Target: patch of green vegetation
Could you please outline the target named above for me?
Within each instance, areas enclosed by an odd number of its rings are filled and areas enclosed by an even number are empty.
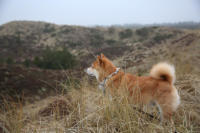
[[[157,34],[157,35],[153,37],[153,41],[156,43],[161,43],[161,42],[166,40],[172,37],[174,35],[170,34]]]
[[[68,41],[67,43],[68,43],[71,48],[75,48],[75,47],[83,45],[81,44],[83,43],[79,41],[79,42]]]
[[[4,64],[5,63],[5,59],[4,58],[0,58],[0,64]]]
[[[4,29],[4,27],[2,26],[0,26],[0,31]]]
[[[62,35],[63,33],[66,34],[72,31],[72,30],[66,27],[65,28],[61,30]]]
[[[25,59],[23,63],[26,67],[30,67],[31,63],[32,62],[28,59]]]
[[[148,37],[150,30],[149,28],[140,28],[142,29],[137,29],[136,32],[136,34],[144,38]]]
[[[112,39],[108,39],[110,40],[106,40],[106,43],[109,45],[113,45],[117,44],[117,41]]]
[[[15,63],[13,58],[9,57],[6,59],[6,63],[10,65]]]
[[[45,24],[45,26],[43,30],[43,32],[47,33],[55,31],[55,28],[50,24]]]
[[[53,33],[52,32],[51,37],[54,37],[58,34],[54,33]]]
[[[55,50],[47,49],[44,51],[42,56],[40,57],[35,57],[34,62],[33,60],[34,65],[36,65],[38,67],[45,69],[70,69],[74,67],[75,67],[75,66],[77,62],[74,56],[65,48],[62,49],[64,50],[57,51],[59,50]]]
[[[100,46],[104,41],[104,36],[97,30],[93,30],[95,29],[91,30],[92,35],[90,37],[90,42],[91,46]]]
[[[0,64],[6,64],[11,65],[16,63],[16,61],[11,57],[3,58],[5,57],[0,57]]]
[[[111,34],[113,34],[115,32],[115,28],[113,27],[109,27],[108,29],[108,33]]]
[[[123,39],[131,37],[133,33],[131,29],[126,29],[126,30],[119,32],[119,35],[120,39]]]

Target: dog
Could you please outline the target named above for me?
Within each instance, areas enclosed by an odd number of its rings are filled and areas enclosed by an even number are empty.
[[[128,92],[128,96],[131,102],[135,104],[148,104],[152,102],[153,101],[158,105],[161,117],[161,121],[164,119],[169,119],[171,120],[173,114],[177,109],[180,103],[180,98],[178,94],[177,90],[174,85],[175,79],[175,70],[174,66],[164,62],[154,65],[150,71],[150,75],[148,76],[143,76],[139,77],[128,73],[124,73],[121,69],[116,67],[104,54],[100,54],[102,55],[97,56],[96,60],[92,63],[91,67],[87,68],[86,71],[88,75],[95,76],[97,80],[99,83],[99,87],[102,89],[106,89],[106,92],[109,91],[111,96],[114,96],[124,92]]]

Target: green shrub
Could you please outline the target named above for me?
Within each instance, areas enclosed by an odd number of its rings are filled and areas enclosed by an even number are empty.
[[[93,46],[99,46],[104,42],[104,38],[102,34],[98,32],[94,32],[92,36],[90,38],[90,44]]]
[[[115,30],[115,28],[113,27],[109,27],[108,30],[109,35],[110,34],[114,34]]]
[[[5,59],[4,58],[0,58],[0,64],[4,64],[5,63]]]
[[[112,39],[108,39],[110,40],[106,40],[106,42],[108,45],[112,45],[117,44],[117,41]]]
[[[75,47],[83,45],[82,44],[82,42],[78,41],[77,42],[69,41],[67,42],[71,48],[75,48]]]
[[[33,61],[35,65],[41,68],[46,69],[68,69],[72,68],[76,65],[76,61],[74,56],[65,48],[62,51],[47,49],[43,52],[43,54],[41,58],[37,57],[35,57],[34,61]]]
[[[145,38],[149,35],[149,31],[150,32],[148,28],[140,28],[142,29],[137,29],[136,32],[136,34],[142,37],[146,37]]]
[[[26,67],[30,67],[31,63],[32,62],[28,59],[25,59],[23,63]]]
[[[131,37],[133,33],[132,30],[128,29],[125,30],[120,32],[119,31],[119,35],[120,39],[123,39]]]
[[[57,35],[54,31],[54,33],[51,33],[51,37],[55,37]]]
[[[14,64],[14,62],[13,58],[9,57],[6,59],[6,63],[9,64]]]
[[[171,38],[173,36],[170,34],[157,34],[157,35],[153,37],[153,41],[156,43],[161,43],[161,42],[166,40],[167,39]]]
[[[36,56],[33,61],[33,65],[34,63],[36,66],[40,66],[39,65],[41,61],[39,57],[37,56]]]
[[[71,29],[66,27],[61,30],[62,34],[67,34],[71,32],[73,30]]]
[[[45,24],[43,31],[43,32],[47,33],[55,31],[55,28],[50,24]]]

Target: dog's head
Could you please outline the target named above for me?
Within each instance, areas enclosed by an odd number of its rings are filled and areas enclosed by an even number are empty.
[[[99,57],[98,55],[96,59],[88,69],[87,67],[86,73],[91,76],[95,76],[98,81],[101,81],[107,76],[111,73],[115,71],[116,69],[116,68],[109,59],[102,54]]]

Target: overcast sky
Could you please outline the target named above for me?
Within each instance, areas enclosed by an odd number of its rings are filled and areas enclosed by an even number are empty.
[[[101,25],[124,24],[129,24],[134,23],[147,24],[169,22],[176,22],[191,21],[200,22],[200,0],[0,0],[0,24],[15,20],[26,20],[43,21],[50,22],[58,24],[86,25],[86,26],[93,25]]]

